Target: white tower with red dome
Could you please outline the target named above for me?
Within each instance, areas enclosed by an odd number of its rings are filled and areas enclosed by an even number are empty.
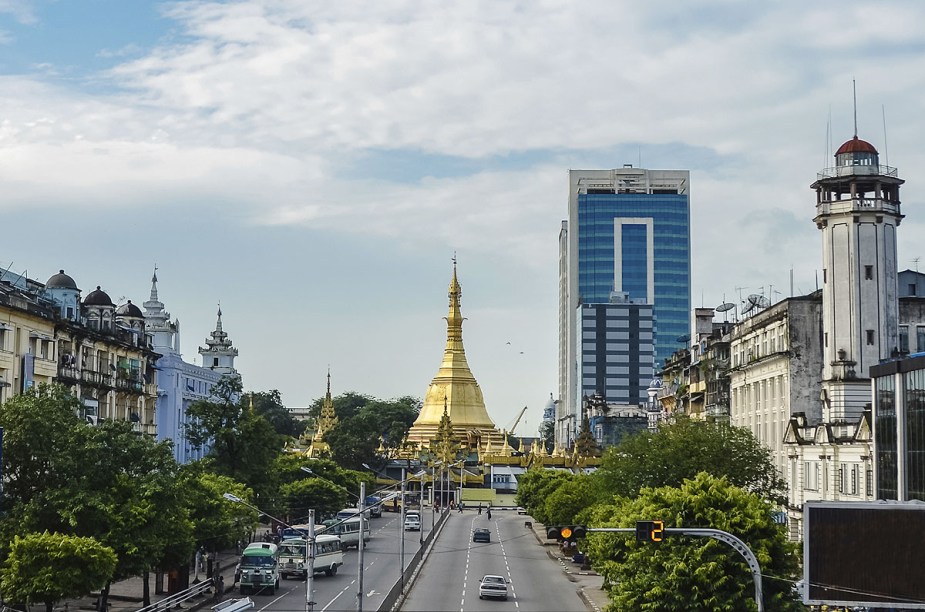
[[[816,215],[814,221],[823,234],[823,420],[829,422],[857,418],[871,400],[869,368],[898,350],[897,229],[903,217],[900,211],[900,186],[905,182],[898,177],[896,168],[880,164],[877,149],[856,135],[842,145],[835,154],[836,165],[820,172],[812,186],[816,193]]]

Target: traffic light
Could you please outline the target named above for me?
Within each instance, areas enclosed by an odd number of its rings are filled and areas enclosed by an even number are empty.
[[[648,521],[636,521],[636,538],[637,542],[662,542],[664,538],[664,522],[660,520],[652,520]]]
[[[573,542],[586,536],[587,532],[587,527],[583,525],[566,525],[562,526],[550,526],[546,528],[547,539],[554,539],[558,541],[564,541]]]

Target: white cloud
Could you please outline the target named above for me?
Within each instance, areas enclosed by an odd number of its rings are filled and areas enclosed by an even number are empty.
[[[566,214],[566,171],[574,162],[612,168],[629,161],[600,151],[652,150],[642,165],[655,168],[674,166],[663,155],[692,161],[694,304],[714,305],[732,298],[738,285],[788,287],[792,265],[797,289],[810,290],[820,257],[810,184],[826,160],[826,124],[831,107],[834,147],[853,133],[851,78],[857,78],[859,131],[910,180],[903,191],[909,217],[901,227],[900,259],[919,255],[913,233],[923,222],[915,205],[925,192],[911,171],[923,165],[921,101],[925,88],[921,57],[925,4],[901,1],[876,3],[745,3],[720,0],[687,5],[663,1],[616,5],[602,0],[438,3],[426,1],[354,2],[247,0],[236,2],[180,2],[164,9],[180,30],[143,55],[132,45],[103,53],[108,57],[133,56],[90,82],[110,85],[106,93],[80,91],[80,83],[62,83],[37,69],[34,75],[0,77],[0,181],[3,185],[2,208],[67,205],[140,207],[171,199],[224,203],[240,218],[268,227],[284,225],[390,240],[422,253],[458,248],[510,259],[530,270],[556,269],[559,222]],[[428,155],[475,160],[475,170],[411,181],[368,178],[360,161],[370,152],[414,151],[403,175],[429,176]],[[524,284],[548,283],[549,301],[537,318],[555,326],[555,277],[522,278]],[[35,19],[29,4],[0,0],[0,10],[24,22]],[[890,151],[883,144],[880,104],[885,104]],[[535,155],[536,163],[508,164],[508,155]]]

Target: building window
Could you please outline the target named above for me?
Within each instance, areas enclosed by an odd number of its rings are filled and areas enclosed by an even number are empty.
[[[824,335],[824,346],[827,347],[828,347],[828,332],[825,332]]]
[[[874,330],[866,330],[866,341],[867,345],[874,345],[875,341],[874,332]]]
[[[925,351],[925,326],[920,325],[916,327],[916,351],[919,352]]]
[[[915,296],[917,295],[916,290],[916,285],[915,283],[911,283],[909,284],[908,285],[908,292],[909,296]]]
[[[6,350],[6,327],[0,327],[0,351]]]
[[[851,467],[851,476],[849,493],[852,495],[857,495],[859,488],[859,469],[858,465],[854,464]]]
[[[873,470],[869,466],[865,473],[866,496],[873,497]]]
[[[843,464],[842,464],[837,468],[837,472],[836,476],[838,484],[838,493],[845,493],[847,489],[847,474]]]
[[[873,266],[871,265],[865,265],[864,268],[865,280],[872,280],[873,278]]]
[[[805,480],[804,489],[813,491],[818,490],[819,472],[819,466],[817,462],[804,462],[804,468]]]
[[[825,284],[827,281],[827,269],[824,268],[823,271],[823,283]]]
[[[908,325],[900,325],[899,328],[899,351],[902,353],[909,353],[909,329]]]

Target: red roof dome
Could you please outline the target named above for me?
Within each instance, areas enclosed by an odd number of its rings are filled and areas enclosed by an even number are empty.
[[[855,135],[852,140],[846,142],[836,151],[836,155],[847,153],[856,153],[860,152],[878,154],[878,152],[875,147],[866,141],[860,139]]]

